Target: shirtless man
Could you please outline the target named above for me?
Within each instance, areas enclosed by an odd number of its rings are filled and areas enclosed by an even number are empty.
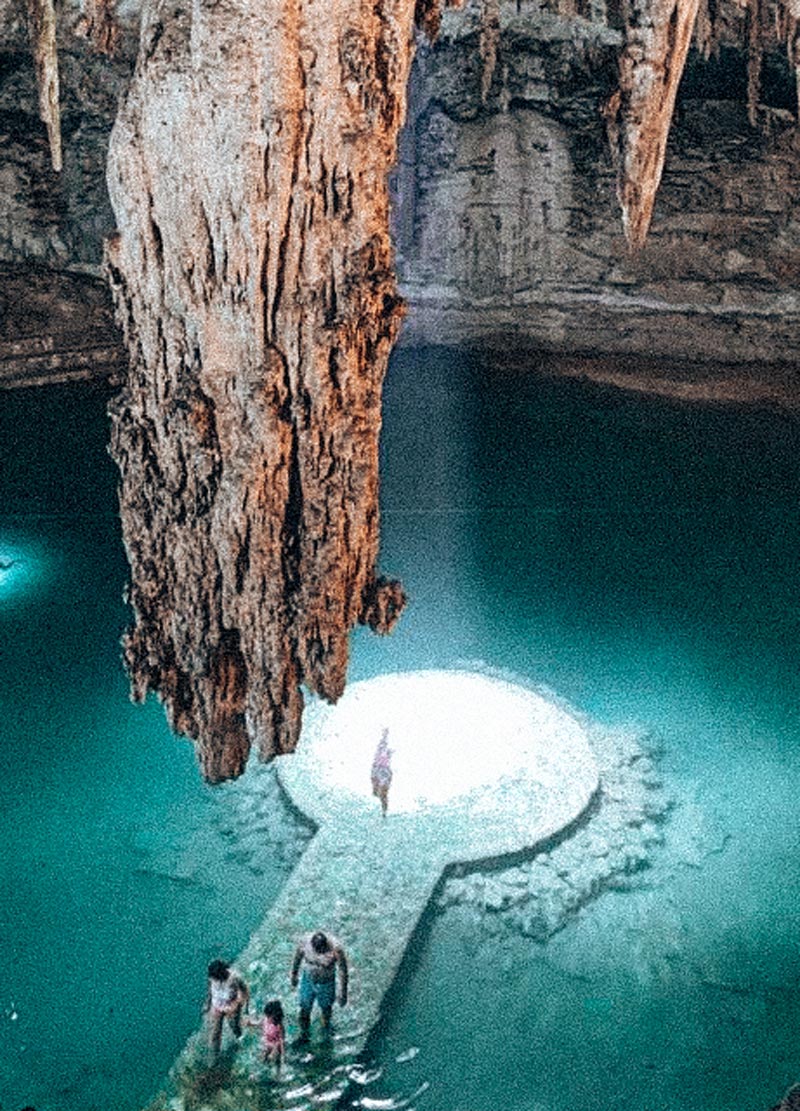
[[[250,996],[248,987],[239,974],[225,961],[215,959],[208,967],[208,987],[204,1010],[208,1017],[208,1033],[210,1047],[215,1056],[220,1050],[223,1023],[226,1017],[235,1036],[239,1038],[242,1032],[242,1014],[248,1005]]]
[[[322,931],[318,931],[301,939],[297,946],[291,969],[291,985],[297,987],[299,977],[299,1043],[307,1042],[309,1038],[311,1013],[315,1002],[320,1007],[324,1029],[330,1026],[333,1003],[336,996],[336,973],[338,967],[340,978],[338,1000],[340,1006],[346,1006],[348,995],[348,961],[344,950],[338,940]]]

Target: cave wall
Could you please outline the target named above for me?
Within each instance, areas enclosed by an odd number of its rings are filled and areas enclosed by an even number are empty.
[[[53,169],[46,124],[41,120],[32,45],[21,0],[0,0],[0,388],[99,378],[119,381],[129,360],[114,322],[109,290],[101,275],[103,240],[116,228],[105,180],[108,139],[120,96],[129,83],[138,47],[139,0],[119,0],[115,8],[116,47],[112,57],[98,52],[83,31],[84,4],[77,0],[65,0],[57,9],[57,34],[63,167],[59,173]]]
[[[589,18],[568,18],[529,2],[500,4],[499,34],[488,59],[475,0],[463,10],[446,12],[436,46],[420,41],[411,83],[409,114],[394,182],[394,230],[401,288],[413,308],[400,339],[405,343],[491,341],[500,335],[559,350],[664,354],[732,360],[792,359],[800,326],[800,215],[794,105],[789,93],[795,79],[783,55],[776,50],[763,61],[762,102],[755,127],[748,118],[746,58],[732,43],[744,33],[742,20],[728,29],[729,43],[705,62],[695,48],[685,75],[650,234],[644,250],[631,255],[622,235],[616,178],[602,107],[617,84],[622,32],[599,3],[584,12]],[[58,15],[64,170],[56,175],[50,164],[45,126],[38,118],[36,87],[27,32],[17,4],[0,0],[0,262],[37,262],[51,268],[100,274],[103,239],[116,227],[104,183],[108,139],[120,96],[130,80],[138,37],[138,0],[118,4],[114,14],[121,33],[114,58],[98,54],[79,30],[83,11],[77,0],[66,0]]]
[[[0,389],[103,378],[117,384],[124,378],[128,360],[115,325],[107,287],[93,276],[79,272],[60,271],[56,274],[44,266],[27,264],[23,267],[0,263]]]
[[[694,50],[684,80],[648,240],[642,252],[630,252],[622,233],[616,174],[601,108],[615,87],[621,34],[604,22],[570,21],[510,3],[502,8],[502,28],[488,97],[482,97],[478,32],[466,13],[448,13],[436,48],[421,48],[412,75],[410,113],[395,179],[395,231],[401,287],[412,307],[401,341],[457,343],[494,337],[568,351],[646,353],[738,361],[794,359],[800,325],[800,175],[796,121],[789,105],[795,79],[782,55],[773,55],[757,125],[747,118],[745,59],[729,46],[706,62]]]
[[[113,232],[115,225],[105,182],[105,167],[109,137],[119,98],[130,78],[138,44],[139,4],[121,0],[114,13],[121,34],[113,57],[98,53],[81,32],[82,8],[77,0],[66,0],[58,9],[57,35],[60,89],[63,168],[59,174],[52,169],[46,125],[40,120],[36,81],[23,6],[15,0],[0,0],[0,262],[38,265],[57,270],[77,270],[100,276],[103,238]]]

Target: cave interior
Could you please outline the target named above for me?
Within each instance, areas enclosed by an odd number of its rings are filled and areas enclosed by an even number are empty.
[[[319,0],[179,4],[170,0],[0,0],[0,386],[3,398],[0,611],[8,653],[2,694],[10,709],[7,802],[24,832],[3,858],[12,949],[26,978],[0,983],[0,1003],[14,1040],[0,1106],[33,1098],[56,1111],[142,1107],[174,1059],[172,1107],[223,1107],[230,1088],[248,1108],[245,1079],[198,1088],[186,999],[170,1012],[168,1043],[146,1068],[147,1034],[139,1030],[121,1081],[87,1081],[90,1065],[114,1053],[101,1039],[84,1052],[44,1040],[63,1077],[56,1089],[30,1060],[40,1016],[18,998],[50,999],[57,975],[39,953],[68,962],[95,903],[79,883],[70,932],[31,927],[32,948],[19,935],[48,888],[26,889],[33,864],[49,877],[64,831],[80,828],[64,876],[88,871],[98,838],[108,840],[96,945],[125,950],[130,935],[104,920],[108,909],[130,924],[147,904],[175,992],[207,952],[199,891],[213,892],[208,920],[228,951],[240,951],[296,863],[311,831],[280,795],[274,773],[357,681],[440,666],[556,692],[595,741],[601,780],[577,836],[487,878],[450,875],[429,897],[437,908],[395,957],[401,973],[365,1047],[382,1063],[366,1083],[435,1111],[455,1111],[462,1086],[493,1109],[494,1080],[447,1046],[462,1036],[446,922],[496,998],[513,1009],[513,992],[491,975],[520,965],[537,1004],[498,1056],[507,1072],[551,1021],[592,1028],[574,1071],[564,1049],[531,1105],[541,1058],[525,1063],[502,1106],[563,1111],[591,1098],[589,1078],[601,1074],[605,1106],[634,1107],[650,1080],[668,1111],[794,1106],[800,1063],[789,1033],[798,1022],[795,900],[800,880],[787,809],[800,773],[797,685],[798,331],[800,324],[800,12],[794,0],[334,0],[319,19]],[[622,997],[633,989],[645,1032],[670,1027],[663,1051],[650,1051],[630,1023],[613,1035]],[[330,1101],[356,1042],[312,1077],[315,1096]],[[80,706],[71,691],[92,665],[112,692]],[[81,778],[128,768],[111,794],[81,797]],[[581,915],[604,890],[629,893],[625,911]],[[142,814],[168,813],[161,842],[131,811],[140,790]],[[176,905],[192,925],[192,944],[163,924]],[[70,771],[76,722],[92,737]],[[49,800],[55,827],[38,824],[36,799]],[[616,929],[635,940],[626,955],[607,941]],[[237,898],[243,922],[231,929],[224,907]],[[117,731],[128,740],[105,751],[99,740]],[[115,1008],[104,977],[91,990]],[[94,975],[78,961],[69,982]],[[28,736],[48,738],[29,759]],[[493,1039],[505,1025],[490,1005]],[[746,1043],[749,1068],[732,1064]],[[160,746],[175,733],[192,745]]]

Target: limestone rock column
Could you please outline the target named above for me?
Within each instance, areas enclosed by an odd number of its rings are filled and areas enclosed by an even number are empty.
[[[126,386],[112,407],[112,453],[120,468],[123,533],[131,567],[130,599],[136,619],[124,642],[134,698],[158,691],[175,729],[195,739],[203,775],[212,782],[241,773],[253,741],[264,758],[294,748],[301,727],[302,685],[334,701],[345,688],[349,631],[357,621],[388,632],[405,602],[400,585],[378,577],[378,444],[383,376],[403,310],[396,289],[388,230],[387,171],[393,165],[413,47],[414,20],[429,25],[439,4],[403,0],[146,0],[136,72],[112,133],[107,180],[119,230],[107,246],[107,271],[132,362]]]

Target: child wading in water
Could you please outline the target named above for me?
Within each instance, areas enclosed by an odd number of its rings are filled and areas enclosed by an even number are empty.
[[[246,1018],[247,1026],[261,1029],[261,1059],[266,1063],[271,1063],[279,1070],[283,1061],[285,1049],[284,1015],[281,1002],[276,999],[265,1003],[262,1018]]]

